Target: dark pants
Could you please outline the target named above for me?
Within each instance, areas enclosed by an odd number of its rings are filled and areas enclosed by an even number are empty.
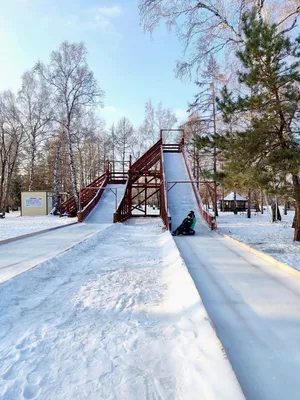
[[[175,235],[179,235],[189,233],[195,233],[195,231],[190,228],[190,224],[184,223],[183,223],[172,233]]]

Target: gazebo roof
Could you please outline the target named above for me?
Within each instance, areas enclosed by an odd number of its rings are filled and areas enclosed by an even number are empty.
[[[226,201],[233,201],[234,199],[234,192],[231,192],[231,193],[227,195],[224,199]],[[239,201],[246,201],[248,200],[244,198],[237,193],[236,194],[236,200]]]

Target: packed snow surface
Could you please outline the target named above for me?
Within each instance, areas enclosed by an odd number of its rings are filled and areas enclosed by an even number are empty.
[[[275,258],[288,264],[296,269],[300,270],[300,242],[293,242],[294,230],[291,226],[294,216],[294,211],[288,211],[287,215],[282,214],[284,209],[280,208],[282,220],[275,223],[270,222],[270,216],[266,209],[264,214],[257,213],[253,213],[250,220],[245,214],[241,215],[235,215],[232,213],[219,213],[217,220],[218,232],[226,234],[259,250]]]
[[[207,316],[206,311],[169,232],[162,232],[162,225],[155,221],[138,218],[125,225],[115,224],[98,233],[70,250],[0,285],[0,398],[4,400],[38,399],[45,400],[105,399],[110,400],[148,400],[152,399],[185,400],[234,400],[244,398],[231,368]]]
[[[46,216],[37,216],[33,217],[25,216],[24,217],[20,216],[20,212],[14,212],[5,214],[5,218],[0,220],[0,241],[11,238],[20,236],[31,233],[69,224],[78,220],[75,218],[62,217],[50,215]]]
[[[83,223],[65,227],[61,229],[41,234],[9,243],[0,245],[0,283],[4,282],[19,274],[24,272],[49,259],[65,251],[91,236],[100,230],[104,229],[111,224],[92,224]]]
[[[234,243],[211,231],[197,218],[196,235],[188,237],[174,237],[176,243],[201,297],[235,372],[247,400],[300,400],[300,382],[299,378],[300,362],[300,343],[299,339],[300,325],[300,280],[282,271],[248,251],[239,247]],[[195,197],[190,184],[178,184],[168,193],[168,202],[174,228],[195,205]],[[164,154],[166,180],[170,181],[187,179],[187,171],[181,154]],[[280,245],[274,236],[274,246]],[[244,216],[237,216],[242,221]],[[218,400],[218,396],[211,398]],[[240,232],[246,229],[246,225]]]
[[[57,255],[107,227],[113,223],[113,215],[117,205],[123,196],[125,185],[108,185],[108,190],[105,191],[101,199],[93,211],[83,223],[77,224],[35,236],[9,243],[0,245],[0,283],[1,283],[31,268],[48,259]],[[29,228],[31,223],[34,222],[35,218],[27,218]],[[115,193],[118,194],[116,198]]]

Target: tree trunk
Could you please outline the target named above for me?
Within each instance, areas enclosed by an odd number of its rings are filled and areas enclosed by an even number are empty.
[[[247,218],[251,218],[251,191],[252,190],[248,189],[248,207],[247,214]]]
[[[19,146],[17,143],[14,151],[11,156],[11,162],[8,166],[7,171],[7,176],[6,180],[5,185],[4,195],[2,199],[2,210],[5,211],[8,207],[8,198],[10,190],[12,179],[13,173],[17,158],[18,154]]]
[[[69,154],[69,160],[71,172],[71,176],[73,191],[73,193],[77,208],[78,211],[79,209],[79,196],[77,186],[77,181],[75,164],[72,143],[72,138],[70,130],[70,121],[67,127],[68,146]]]
[[[124,176],[125,174],[125,150],[124,148],[122,155],[122,170]]]
[[[287,215],[287,202],[285,199],[284,206],[284,215]]]
[[[34,182],[34,176],[35,162],[36,150],[34,146],[32,149],[31,156],[30,165],[29,182],[28,191],[32,191]]]
[[[84,168],[83,161],[82,152],[79,147],[79,144],[78,146],[79,160],[80,172],[79,177],[80,175],[80,186],[81,188],[86,186],[86,184],[84,174]]]
[[[54,172],[54,179],[53,183],[54,191],[54,205],[53,214],[56,215],[57,215],[60,203],[59,188],[59,174],[60,156],[61,146],[61,142],[60,140],[57,148],[56,151],[55,165]]]
[[[294,240],[296,241],[300,241],[300,180],[298,175],[294,175],[292,176],[295,195],[295,216],[293,224],[294,230]]]
[[[264,214],[264,199],[263,190],[261,190],[261,214]]]
[[[2,162],[1,174],[0,185],[0,212],[4,212],[5,211],[4,204],[5,186],[5,181],[6,169],[7,161],[5,157],[4,160]]]

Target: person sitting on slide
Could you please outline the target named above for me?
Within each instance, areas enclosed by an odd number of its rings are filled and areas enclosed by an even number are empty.
[[[195,215],[193,211],[190,211],[190,212],[187,216],[182,222],[178,228],[174,231],[172,233],[173,236],[182,235],[194,235],[195,233],[194,226],[195,228],[196,220]]]

